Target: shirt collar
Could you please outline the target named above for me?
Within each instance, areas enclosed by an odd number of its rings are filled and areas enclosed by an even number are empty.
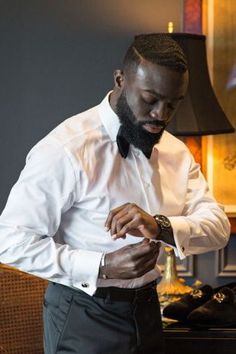
[[[99,106],[99,113],[102,123],[111,139],[114,143],[116,140],[117,134],[120,127],[120,122],[118,117],[111,107],[109,101],[109,97],[112,91],[110,91],[105,97]]]

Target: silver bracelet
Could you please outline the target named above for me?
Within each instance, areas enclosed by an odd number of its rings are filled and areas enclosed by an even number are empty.
[[[100,262],[101,266],[101,267],[105,267],[106,266],[105,263],[105,255],[107,254],[103,253],[101,259],[101,264]],[[102,273],[102,277],[105,281],[107,279],[107,275],[103,274]]]

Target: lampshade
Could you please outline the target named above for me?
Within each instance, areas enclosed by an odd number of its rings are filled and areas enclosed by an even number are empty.
[[[188,90],[186,96],[180,105],[177,112],[170,123],[167,130],[174,135],[179,136],[204,135],[227,133],[231,133],[235,131],[219,104],[212,87],[209,77],[206,54],[206,46],[205,42],[206,38],[205,35],[180,33],[168,33],[172,38],[177,41],[185,53],[187,58],[190,78]]]

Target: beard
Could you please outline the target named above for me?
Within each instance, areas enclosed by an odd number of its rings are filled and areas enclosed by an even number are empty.
[[[123,137],[131,144],[137,148],[143,151],[151,151],[154,145],[158,143],[163,133],[166,126],[163,122],[156,122],[152,120],[148,121],[141,121],[143,122],[138,121],[136,117],[132,111],[126,99],[126,95],[122,92],[120,96],[117,101],[116,108],[116,113],[119,118],[122,128]],[[151,133],[146,131],[142,126],[146,124],[156,125],[163,128],[159,133]]]

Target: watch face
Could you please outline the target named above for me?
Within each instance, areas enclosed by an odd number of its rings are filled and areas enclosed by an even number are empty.
[[[167,229],[171,227],[171,224],[168,218],[163,215],[155,215],[155,218],[161,229]]]

